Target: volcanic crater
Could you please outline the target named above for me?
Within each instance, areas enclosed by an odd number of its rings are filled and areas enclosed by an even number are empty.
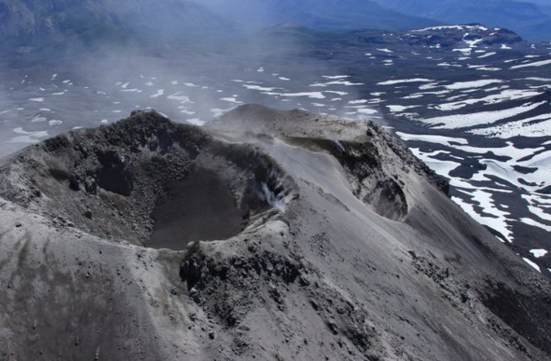
[[[7,198],[22,205],[36,207],[46,211],[55,224],[73,226],[96,236],[121,239],[133,244],[154,248],[185,249],[190,242],[227,239],[279,212],[292,195],[294,187],[292,179],[268,156],[251,146],[218,141],[197,127],[173,123],[154,111],[145,112],[137,111],[128,119],[108,127],[76,131],[58,136],[32,148],[28,152],[15,155],[14,166],[29,176],[9,183]]]

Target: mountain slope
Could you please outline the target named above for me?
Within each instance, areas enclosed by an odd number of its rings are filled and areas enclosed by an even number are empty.
[[[245,24],[249,26],[264,27],[286,22],[295,22],[305,26],[320,29],[330,29],[335,30],[365,28],[388,29],[406,29],[434,25],[439,22],[411,15],[406,15],[386,9],[372,1],[363,1],[359,0],[341,1],[332,0],[320,1],[307,0],[303,1],[289,0],[276,1],[272,0],[265,0],[257,1],[251,0],[237,1],[207,0],[202,2],[221,15],[227,16],[238,23]]]
[[[131,118],[109,126],[60,135],[1,160],[0,189],[0,279],[7,289],[0,294],[0,339],[7,347],[0,349],[2,359],[62,358],[67,359],[218,359],[267,360],[295,359],[376,360],[414,359],[431,360],[546,360],[551,355],[549,306],[551,285],[454,205],[444,194],[445,184],[419,161],[397,140],[373,123],[338,119],[297,110],[282,112],[258,106],[242,106],[210,125],[208,130],[173,123],[156,113],[135,112]],[[221,238],[205,237],[189,244],[190,215],[197,214],[211,222],[227,221],[227,212],[236,207],[245,212],[241,231]],[[194,183],[194,193],[206,196],[229,193],[234,202],[210,216],[207,203],[197,208],[190,204],[189,182]],[[166,233],[173,238],[168,249],[150,238],[168,220],[185,228]],[[178,212],[158,213],[167,201],[179,203]],[[215,223],[206,222],[199,233],[211,230]],[[221,187],[210,187],[213,177]]]
[[[0,41],[0,47],[5,51],[19,53],[55,49],[58,55],[68,52],[75,54],[89,49],[102,48],[117,50],[117,46],[156,47],[180,41],[192,35],[197,37],[199,33],[209,34],[227,26],[225,22],[200,5],[191,1],[169,0],[160,3],[149,0],[129,1],[102,0],[96,1],[56,0],[44,1],[22,0],[1,0],[0,5],[0,32],[3,36]]]
[[[392,0],[386,1],[376,0],[380,5],[405,14],[416,15],[441,21],[451,24],[481,23],[491,26],[504,27],[515,31],[525,38],[534,41],[547,41],[551,40],[549,23],[551,19],[551,8],[547,2],[541,5],[519,1],[503,0],[494,0],[481,2],[472,0],[465,1],[447,0],[443,1],[429,0]]]

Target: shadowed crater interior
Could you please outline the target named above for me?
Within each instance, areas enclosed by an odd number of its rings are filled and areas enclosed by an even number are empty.
[[[152,217],[155,223],[155,227],[150,240],[146,242],[146,246],[154,248],[164,248],[177,249],[185,247],[188,243],[201,240],[213,240],[230,238],[240,233],[247,224],[248,212],[239,208],[233,195],[228,186],[218,176],[215,172],[199,168],[196,168],[191,175],[181,181],[172,183],[167,186],[166,194],[158,201],[152,213]]]
[[[228,143],[218,140],[200,128],[174,123],[157,113],[137,111],[129,118],[106,127],[79,130],[57,136],[13,155],[10,167],[26,174],[21,180],[8,181],[0,192],[0,196],[26,207],[41,207],[56,227],[75,227],[99,237],[154,248],[185,249],[190,241],[223,240],[239,234],[247,227],[258,225],[282,210],[297,189],[295,183],[268,155],[249,145]]]

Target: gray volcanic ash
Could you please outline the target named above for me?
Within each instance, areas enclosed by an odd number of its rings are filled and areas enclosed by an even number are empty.
[[[0,299],[0,359],[43,359],[254,360],[548,360],[551,355],[551,285],[447,198],[447,183],[416,159],[403,144],[374,123],[345,120],[296,110],[284,112],[247,104],[227,114],[204,129],[174,123],[154,112],[139,112],[111,126],[70,132],[27,148],[0,161],[0,282],[5,286]]]

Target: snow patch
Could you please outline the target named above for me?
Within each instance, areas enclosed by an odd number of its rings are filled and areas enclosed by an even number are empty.
[[[387,109],[388,108],[390,112],[395,113],[399,113],[412,108],[416,108],[420,106],[416,105],[407,106],[397,105],[387,105]]]
[[[151,98],[157,98],[163,95],[164,95],[164,89],[159,89],[155,94],[151,95]]]
[[[463,138],[456,138],[443,136],[433,135],[411,134],[400,132],[396,132],[396,135],[405,141],[421,141],[431,143],[447,145],[447,146],[452,147],[453,145],[452,143],[467,145],[468,143],[467,139]]]
[[[186,121],[191,124],[198,126],[202,126],[206,124],[206,122],[198,118],[193,118],[191,119],[187,119]]]
[[[301,92],[297,93],[282,93],[281,96],[286,97],[307,97],[311,99],[324,99],[326,98],[323,94],[322,92]]]
[[[503,83],[503,80],[497,79],[481,79],[481,80],[458,82],[452,84],[446,85],[444,87],[450,90],[459,90],[466,89],[479,88],[492,84],[496,84]]]
[[[525,262],[536,270],[541,273],[541,270],[539,266],[532,261],[526,258],[522,258]]]
[[[516,116],[533,110],[548,102],[544,101],[545,102],[531,103],[527,103],[515,108],[493,111],[489,111],[466,114],[458,114],[446,116],[422,119],[421,121],[437,129],[454,129],[492,124],[498,121]]]
[[[377,83],[377,85],[392,85],[404,83],[416,83],[431,82],[434,80],[423,78],[413,78],[411,79],[404,79],[390,80]]]
[[[486,53],[480,56],[477,57],[480,59],[487,58],[493,56],[497,54],[496,52],[488,52],[490,53]]]
[[[545,256],[548,252],[547,250],[543,249],[533,249],[528,252],[532,253],[535,258],[540,258]]]
[[[13,128],[13,132],[19,135],[11,139],[8,143],[19,143],[34,144],[39,142],[40,138],[44,138],[49,136],[48,131],[25,131],[22,127]]]
[[[551,64],[551,59],[549,60],[547,60],[536,62],[512,66],[511,69],[518,69],[530,67],[539,67]]]
[[[194,104],[194,102],[190,100],[190,99],[188,96],[184,95],[181,94],[184,92],[178,92],[174,94],[168,96],[167,99],[179,101],[182,104]]]

